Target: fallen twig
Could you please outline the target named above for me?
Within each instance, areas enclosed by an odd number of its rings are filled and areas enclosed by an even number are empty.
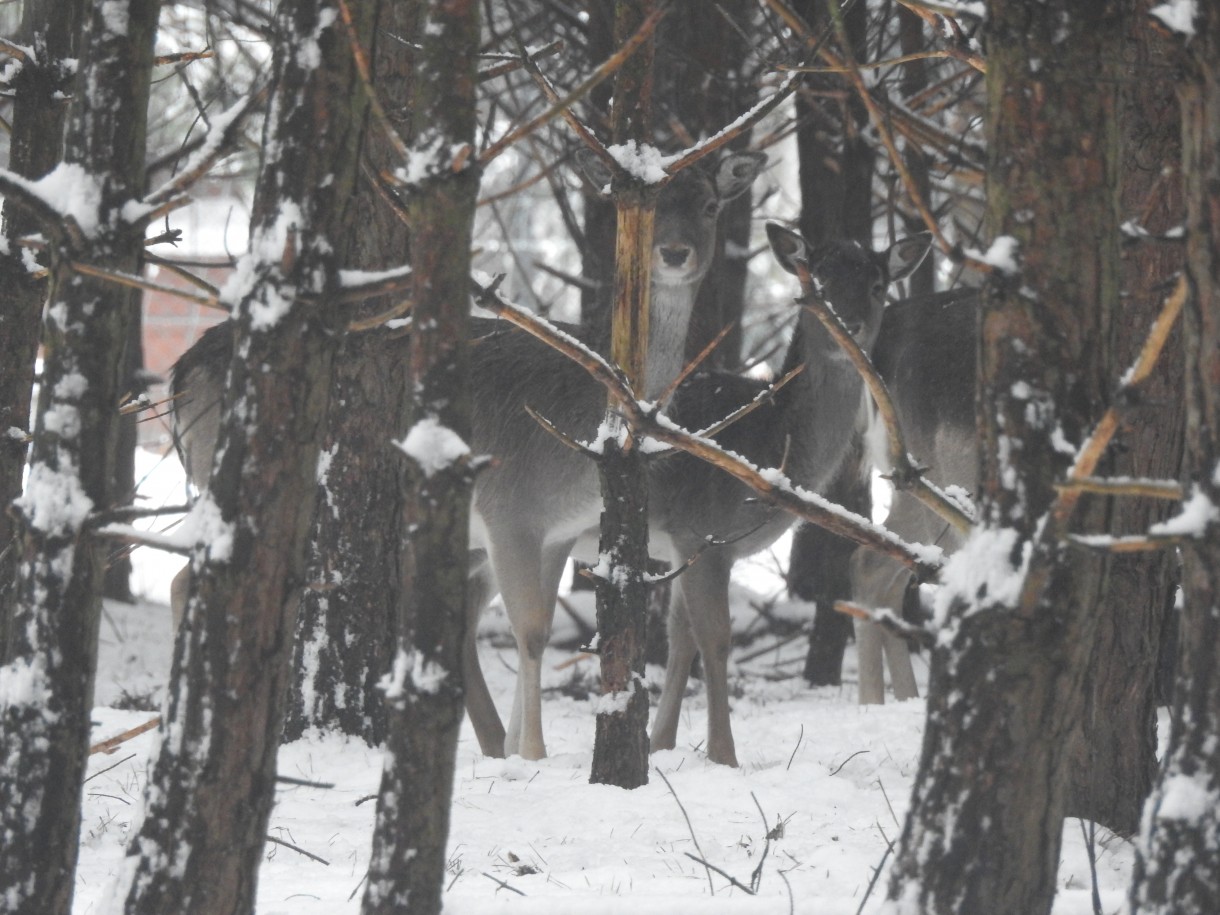
[[[100,753],[111,754],[124,743],[158,726],[162,720],[159,715],[142,724],[121,733],[113,737],[94,745],[89,748],[89,755]]]
[[[703,853],[686,810],[668,779],[659,767],[653,767],[668,788],[685,820],[694,845],[701,857]],[[712,869],[719,870],[701,858],[687,853],[689,857],[704,864],[707,874],[710,894],[714,896],[715,892],[711,874]]]

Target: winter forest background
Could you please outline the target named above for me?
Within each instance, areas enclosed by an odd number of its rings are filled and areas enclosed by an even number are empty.
[[[0,909],[7,913],[572,912],[1215,913],[1220,896],[1220,10],[1194,0],[924,2],[920,0],[209,0],[26,0],[0,7],[5,142],[0,287]],[[549,611],[516,601],[504,555],[524,550],[554,492],[575,505],[577,475],[608,492],[599,545],[538,640],[523,630]],[[166,391],[164,372],[204,328],[232,316],[212,335],[218,449],[189,488],[170,454],[170,413],[202,403],[198,389]],[[469,555],[471,495],[508,472],[542,487],[511,536]],[[491,567],[509,584],[464,652],[467,613]],[[667,573],[647,553],[649,503],[666,542],[693,542]],[[879,420],[867,428],[832,385],[874,392]],[[166,307],[191,329],[164,352],[156,330]],[[681,301],[692,317],[671,340],[649,331]],[[761,545],[760,552],[707,592],[693,584]],[[713,249],[717,256],[699,289],[675,280]],[[880,706],[882,645],[897,700]],[[774,505],[804,521],[784,540]],[[539,684],[547,757],[531,717]],[[476,495],[475,535],[495,512]]]

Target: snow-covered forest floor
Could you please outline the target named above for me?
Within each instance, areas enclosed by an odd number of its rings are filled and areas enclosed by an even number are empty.
[[[735,667],[733,719],[740,769],[708,764],[699,749],[706,730],[703,688],[696,680],[686,701],[678,749],[654,755],[651,784],[632,792],[588,784],[593,742],[596,661],[573,660],[574,651],[549,650],[546,660],[544,718],[550,758],[539,762],[483,758],[467,722],[459,743],[445,909],[454,915],[500,912],[662,915],[677,913],[856,913],[901,826],[918,761],[924,708],[921,700],[862,709],[856,705],[854,653],[849,652],[843,688],[810,689],[800,677],[804,637]],[[279,774],[333,787],[280,786],[269,835],[315,857],[270,842],[260,874],[259,915],[340,915],[358,912],[382,760],[379,751],[335,736],[315,735],[280,750]],[[93,740],[102,741],[148,720],[161,705],[172,649],[168,608],[156,602],[131,606],[108,603],[103,621]],[[155,730],[91,759],[83,815],[76,915],[105,912],[108,885],[140,813],[147,763],[158,742]],[[1090,864],[1079,821],[1067,821],[1055,915],[1092,913]],[[1099,829],[1095,843],[1097,880],[1105,913],[1121,909],[1133,857],[1128,844]],[[516,660],[502,615],[492,613],[481,646],[483,669],[507,719]],[[773,558],[764,556],[741,573],[733,605],[738,629],[758,619],[751,603],[771,601],[779,587]],[[140,585],[162,595],[180,559],[141,561]],[[887,874],[883,873],[862,911],[879,910]],[[753,897],[692,858],[692,854],[757,892]],[[772,612],[799,615],[803,608],[779,602]],[[649,685],[659,687],[662,670],[649,668]],[[589,612],[588,600],[577,595],[578,610]],[[756,653],[763,640],[738,656]],[[559,614],[556,630],[570,626]]]

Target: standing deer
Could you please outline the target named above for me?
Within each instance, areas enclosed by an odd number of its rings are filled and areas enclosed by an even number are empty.
[[[909,452],[929,467],[927,477],[941,489],[955,485],[973,493],[977,487],[978,451],[975,411],[975,393],[978,291],[966,289],[912,298],[887,308],[874,351],[874,365],[886,382],[898,412]],[[896,699],[901,700],[918,696],[907,641],[871,622],[855,621],[859,673],[859,703],[864,704],[884,703],[883,653]],[[856,549],[850,563],[853,599],[867,607],[901,610],[911,577],[909,571],[893,560],[867,549]],[[885,526],[908,542],[937,544],[948,553],[960,546],[962,535],[912,496],[896,490]],[[886,448],[870,447],[868,458],[883,473],[890,471]]]
[[[592,438],[605,413],[605,391],[572,362],[523,332],[499,329],[472,341],[472,450],[496,459],[476,480],[471,513],[470,625],[464,655],[468,711],[484,754],[518,753],[530,759],[545,756],[541,722],[540,668],[563,565],[577,535],[597,523],[602,504],[595,465],[545,431],[526,414],[528,405],[570,435]],[[664,187],[658,199],[651,275],[650,332],[644,397],[656,397],[679,374],[695,296],[714,256],[718,218],[724,203],[746,191],[767,161],[760,152],[727,155],[711,173],[693,167],[680,172]],[[221,396],[233,341],[229,324],[210,329],[179,361],[172,372],[176,439],[189,480],[199,489],[207,483],[219,429]],[[478,665],[474,630],[478,615],[499,586],[520,652],[518,686],[507,738]],[[175,622],[181,619],[187,581],[184,571],[175,579],[173,593]],[[589,177],[598,187],[608,182],[608,174],[594,166]],[[498,326],[492,322],[475,322],[480,330]]]
[[[677,577],[669,612],[669,654],[663,690],[650,738],[652,751],[674,748],[681,704],[695,651],[702,655],[707,687],[708,719],[707,757],[713,762],[737,765],[729,715],[727,665],[730,647],[729,578],[734,561],[771,545],[796,519],[757,500],[750,489],[720,469],[680,453],[659,459],[652,473],[650,528],[658,544],[668,545],[669,559],[679,565],[698,553],[696,560]],[[792,483],[816,492],[831,480],[849,448],[867,395],[859,373],[813,313],[801,308],[784,364],[785,372],[803,364],[803,371],[764,404],[714,437],[724,447],[760,467],[782,467]],[[888,286],[910,274],[926,255],[930,240],[925,234],[900,240],[879,254],[851,242],[834,242],[811,251],[801,236],[771,223],[766,227],[774,254],[785,269],[794,273],[793,260],[804,259],[823,296],[864,351],[869,351],[878,335]],[[721,372],[695,377],[679,389],[670,418],[689,429],[706,428],[761,392],[762,384]]]

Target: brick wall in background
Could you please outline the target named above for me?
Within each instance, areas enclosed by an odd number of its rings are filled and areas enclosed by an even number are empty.
[[[145,291],[143,301],[143,343],[145,368],[160,380],[149,389],[149,395],[156,403],[168,397],[167,388],[171,366],[208,328],[226,319],[226,313],[220,309],[202,305],[162,292]],[[148,418],[141,425],[140,444],[162,453],[171,443],[168,417]],[[217,287],[222,287],[232,270],[227,259],[221,263],[198,262],[190,267],[191,272]],[[151,266],[147,270],[149,279],[159,284],[176,288],[193,289],[191,285],[172,271]],[[165,413],[164,407],[156,412]]]

